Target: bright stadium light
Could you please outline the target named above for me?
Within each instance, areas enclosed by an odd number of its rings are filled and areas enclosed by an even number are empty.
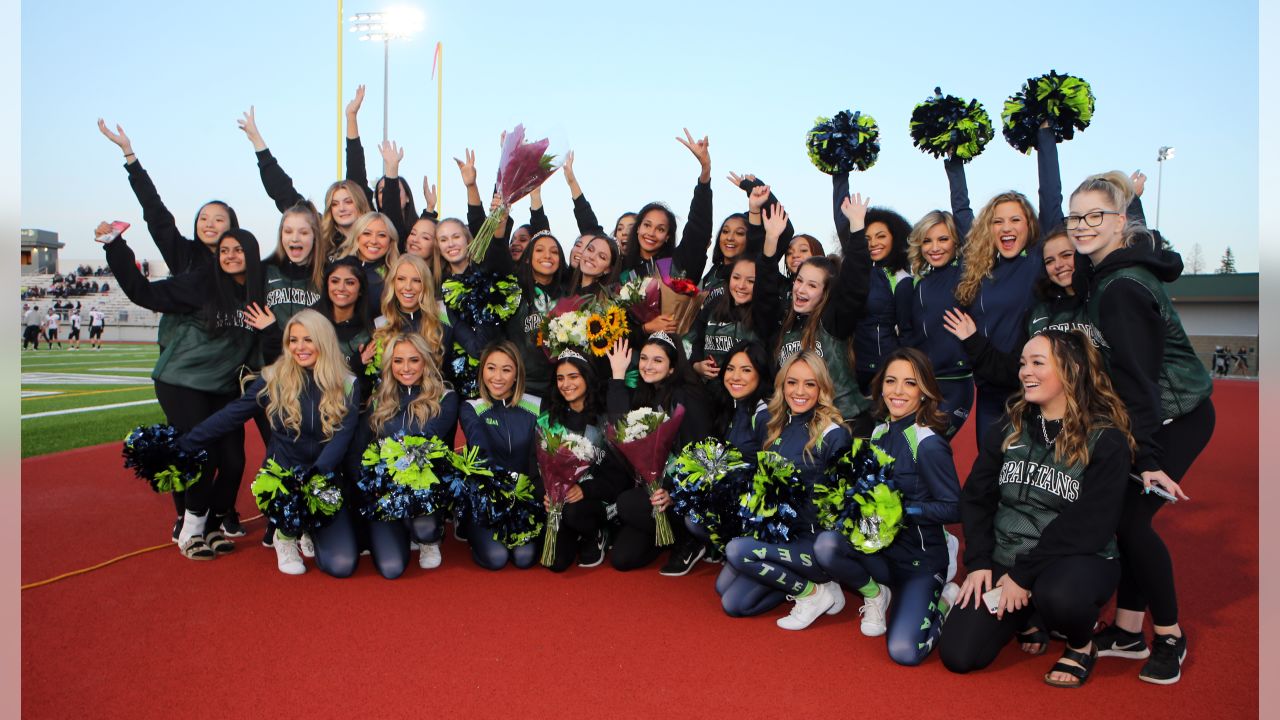
[[[387,141],[388,133],[389,80],[389,42],[394,39],[405,39],[422,30],[425,22],[425,16],[419,8],[401,5],[392,7],[380,12],[368,13],[357,13],[349,17],[350,32],[360,33],[359,40],[376,42],[381,41],[384,45],[384,87],[383,110],[383,141]]]

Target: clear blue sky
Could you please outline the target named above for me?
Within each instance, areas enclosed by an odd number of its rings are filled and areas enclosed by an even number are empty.
[[[815,116],[850,107],[874,115],[882,130],[882,151],[876,167],[853,177],[854,188],[914,219],[949,202],[942,163],[913,148],[906,128],[911,109],[939,84],[948,93],[980,99],[997,122],[1003,101],[1027,78],[1054,69],[1087,78],[1098,98],[1094,124],[1059,148],[1066,192],[1089,173],[1111,169],[1148,172],[1147,216],[1154,220],[1157,146],[1178,148],[1164,175],[1161,227],[1185,257],[1198,242],[1211,270],[1230,244],[1240,270],[1257,270],[1258,60],[1256,3],[1075,2],[1065,6],[956,3],[655,2],[608,7],[594,3],[459,3],[418,0],[428,23],[423,34],[391,46],[391,136],[407,148],[401,171],[419,189],[423,174],[435,175],[435,88],[430,76],[434,42],[444,41],[444,212],[462,214],[463,192],[452,157],[475,147],[483,186],[493,180],[500,133],[522,121],[534,137],[549,135],[576,151],[579,180],[607,228],[619,214],[654,199],[666,201],[683,221],[698,170],[695,159],[673,139],[684,127],[711,140],[716,219],[743,209],[746,198],[723,179],[727,172],[754,172],[772,184],[800,231],[831,237],[829,179],[811,166],[802,141]],[[199,205],[212,197],[227,200],[267,247],[273,246],[278,214],[260,186],[251,147],[234,122],[252,104],[268,144],[303,193],[318,201],[335,174],[336,3],[295,0],[189,4],[155,0],[112,3],[70,1],[22,3],[22,226],[55,230],[67,244],[63,257],[100,258],[90,232],[99,219],[143,223],[116,150],[94,127],[99,115],[125,128],[182,229],[187,229]],[[372,176],[377,176],[383,90],[381,44],[360,43],[348,32],[344,46],[344,96],[364,82],[369,90],[360,119]],[[975,209],[996,192],[1013,187],[1035,198],[1035,158],[1019,155],[999,135],[967,170]],[[567,243],[575,232],[567,186],[558,174],[543,190],[553,229]],[[347,0],[345,14],[384,8],[377,0]],[[144,235],[134,232],[134,245],[156,256]],[[514,215],[525,222],[527,202]]]

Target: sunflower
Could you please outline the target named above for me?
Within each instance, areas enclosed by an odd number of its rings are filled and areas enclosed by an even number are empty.
[[[610,307],[605,314],[605,319],[609,329],[610,335],[615,338],[619,338],[628,332],[626,313],[623,309],[615,305]]]
[[[594,313],[588,317],[586,325],[588,343],[592,352],[597,356],[604,356],[611,344],[610,326],[606,318]]]

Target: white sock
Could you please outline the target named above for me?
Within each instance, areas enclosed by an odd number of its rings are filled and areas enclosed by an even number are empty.
[[[189,510],[184,513],[183,525],[179,533],[178,545],[181,546],[185,545],[192,537],[203,536],[206,522],[206,515],[197,515]]]

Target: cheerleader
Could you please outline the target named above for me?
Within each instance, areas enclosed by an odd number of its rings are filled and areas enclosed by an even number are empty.
[[[557,540],[554,563],[550,569],[561,573],[576,561],[579,567],[596,567],[602,563],[607,542],[607,509],[629,485],[625,468],[611,452],[604,435],[604,409],[593,367],[584,356],[572,350],[564,350],[554,364],[554,382],[538,422],[541,435],[571,433],[583,437],[596,448],[598,458],[567,496]],[[544,496],[544,503],[549,509],[550,498]]]
[[[751,616],[769,610],[788,598],[796,602],[788,616],[777,620],[779,627],[790,630],[804,629],[823,613],[835,614],[843,609],[845,601],[841,589],[814,561],[817,515],[810,496],[813,485],[821,479],[827,466],[851,447],[851,437],[834,402],[834,388],[822,358],[812,351],[804,350],[790,357],[779,371],[768,407],[755,418],[755,433],[761,450],[776,452],[797,468],[792,481],[800,486],[805,496],[792,526],[794,538],[786,544],[770,544],[751,537],[737,537],[725,547],[726,562],[737,576],[718,579],[717,584],[728,579],[721,595],[722,609],[732,617]]]
[[[811,235],[805,234],[795,234],[786,245],[787,249],[784,259],[788,280],[793,280],[803,262],[812,257],[825,257],[826,253],[819,241]]]
[[[1182,260],[1175,252],[1160,249],[1147,227],[1125,213],[1136,191],[1124,174],[1113,172],[1089,177],[1072,193],[1066,225],[1082,267],[1076,279],[1087,283],[1087,318],[1104,339],[1103,352],[1112,381],[1132,420],[1137,449],[1134,468],[1143,483],[1127,483],[1118,533],[1122,561],[1115,624],[1098,635],[1099,655],[1148,659],[1138,677],[1155,684],[1177,683],[1187,650],[1187,640],[1178,620],[1178,607],[1171,560],[1167,548],[1152,525],[1153,516],[1167,503],[1149,490],[1157,488],[1182,500],[1188,500],[1179,483],[1210,440],[1215,424],[1211,377],[1193,349],[1164,285],[1180,276]],[[1152,613],[1154,640],[1149,651],[1141,633],[1146,609]]]
[[[333,324],[341,352],[350,372],[358,378],[364,375],[362,352],[371,341],[374,328],[369,318],[371,313],[367,308],[369,299],[365,283],[365,277],[356,258],[342,258],[326,265],[324,280],[325,294],[313,307]]]
[[[960,496],[965,531],[967,575],[940,642],[940,659],[951,672],[966,673],[987,667],[1011,639],[1035,616],[1044,626],[1033,630],[1062,633],[1068,642],[1063,656],[1044,677],[1047,684],[1075,688],[1086,682],[1098,655],[1092,632],[1100,611],[1114,591],[1120,575],[1115,538],[1134,446],[1125,409],[1105,373],[1100,356],[1083,334],[1050,330],[1032,338],[1024,347],[1020,375],[1023,391],[1009,406],[1008,418],[999,433],[989,433]]]
[[[518,346],[525,362],[527,387],[531,393],[543,397],[548,397],[552,382],[552,368],[546,354],[536,341],[545,315],[565,293],[570,275],[558,240],[546,230],[532,237],[526,250],[515,264],[515,275],[520,285],[521,299],[519,308],[506,325],[506,336]]]
[[[320,233],[320,219],[314,207],[308,202],[291,207],[282,214],[277,235],[277,245],[272,255],[262,262],[266,287],[266,307],[270,309],[278,322],[285,323],[298,311],[314,305],[320,298],[320,290],[325,285],[325,257],[316,253],[319,249],[316,240]]]
[[[249,384],[243,395],[186,433],[179,442],[179,449],[192,453],[235,431],[260,408],[265,408],[272,425],[271,439],[266,450],[266,460],[274,460],[280,467],[324,475],[337,471],[356,427],[360,391],[343,363],[332,326],[322,315],[310,309],[299,312],[286,324],[284,352]],[[313,531],[317,567],[333,577],[348,577],[354,572],[358,556],[350,512],[344,505],[328,525]],[[274,541],[279,571],[294,576],[306,571],[298,549],[298,540],[277,529]],[[188,522],[200,520],[188,514]]]
[[[617,422],[633,409],[648,408],[665,413],[670,417],[678,406],[684,406],[684,414],[672,447],[678,449],[712,435],[711,416],[705,391],[685,359],[682,348],[670,335],[660,331],[651,334],[640,348],[637,367],[639,376],[634,392],[627,388],[625,377],[633,357],[629,341],[619,340],[607,354],[612,375],[608,384],[607,405],[610,422]],[[618,517],[622,525],[612,550],[611,559],[615,570],[632,570],[647,566],[657,558],[661,550],[654,542],[656,527],[654,511],[665,512],[673,505],[667,487],[669,481],[664,479],[664,487],[651,494],[645,486],[634,486],[621,493],[617,498]],[[701,542],[685,533],[683,523],[671,523],[677,538],[669,559],[660,571],[663,576],[684,576],[705,553],[706,549]]]
[[[462,404],[459,420],[468,445],[481,450],[490,470],[497,474],[505,472],[536,475],[535,447],[540,398],[525,394],[523,366],[519,353],[509,341],[500,341],[487,346],[480,355],[480,397]],[[483,525],[480,518],[473,517],[468,520],[467,536],[475,563],[488,570],[501,570],[509,561],[518,568],[527,569],[538,561],[538,545],[536,541],[509,548],[495,536],[494,529]],[[541,487],[536,487],[535,498],[543,495]]]
[[[399,256],[398,245],[398,235],[390,218],[378,212],[368,212],[356,220],[350,227],[348,240],[334,250],[334,258],[355,257],[360,261],[372,297],[381,297],[383,293],[383,285],[388,272],[395,264]]]
[[[814,555],[820,567],[844,586],[863,596],[860,627],[862,634],[872,638],[887,634],[889,656],[899,664],[913,666],[922,662],[935,644],[948,608],[955,602],[960,589],[946,577],[949,562],[948,539],[942,524],[959,522],[960,487],[949,444],[942,438],[949,423],[938,409],[941,393],[924,354],[912,348],[900,348],[886,356],[872,386],[872,400],[878,417],[886,421],[873,431],[871,442],[894,458],[892,480],[902,495],[904,523],[891,545],[872,555],[858,551],[838,530],[823,531],[814,542]],[[886,621],[886,615],[892,615],[892,625]]]
[[[459,401],[457,394],[444,384],[430,347],[420,334],[408,333],[391,338],[385,351],[388,361],[384,363],[381,383],[373,399],[369,422],[377,441],[402,435],[439,438],[448,445],[452,444],[458,417]],[[402,574],[408,562],[411,538],[419,546],[419,567],[432,570],[441,564],[440,542],[443,535],[443,513],[434,513],[402,521],[380,521],[369,519],[370,545],[375,566],[384,578],[394,579]]]

